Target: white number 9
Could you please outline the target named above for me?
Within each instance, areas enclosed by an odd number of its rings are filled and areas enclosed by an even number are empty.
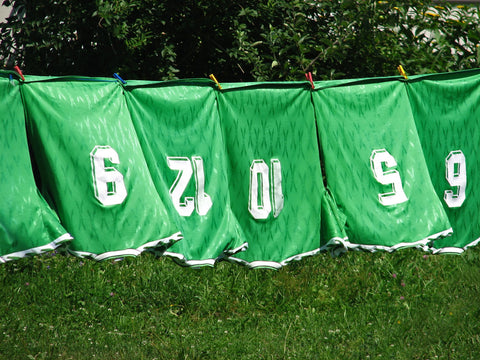
[[[120,204],[125,200],[127,193],[123,176],[119,171],[112,166],[105,166],[105,160],[108,159],[113,164],[120,164],[118,153],[109,146],[95,146],[90,155],[95,196],[104,206],[116,205]]]

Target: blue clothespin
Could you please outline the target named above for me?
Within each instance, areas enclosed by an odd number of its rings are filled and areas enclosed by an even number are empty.
[[[113,76],[115,78],[119,80],[122,84],[126,84],[126,81],[121,78],[118,73],[114,73]]]
[[[9,78],[10,85],[14,86],[15,84],[13,80],[13,75],[11,74],[10,73]]]

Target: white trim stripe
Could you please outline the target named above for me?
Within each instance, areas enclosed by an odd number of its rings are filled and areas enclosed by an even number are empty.
[[[396,244],[392,246],[375,245],[365,244],[352,243],[347,240],[343,243],[345,247],[349,250],[364,250],[372,252],[379,251],[383,251],[392,252],[404,248],[419,248],[425,250],[429,249],[428,244],[433,240],[451,235],[453,232],[452,228],[448,229],[440,232],[429,236],[423,239],[417,241],[411,242],[405,242]]]
[[[306,257],[315,256],[321,252],[329,250],[332,254],[332,256],[337,256],[342,253],[346,251],[344,244],[347,238],[334,237],[328,241],[325,245],[319,248],[300,254],[294,255],[279,262],[271,261],[260,260],[249,262],[243,259],[231,256],[226,259],[231,262],[246,266],[249,268],[262,268],[279,269],[293,261],[298,261]]]
[[[78,257],[85,258],[89,258],[97,261],[101,261],[129,256],[138,256],[143,252],[147,250],[153,250],[160,246],[170,245],[184,238],[181,232],[177,232],[177,233],[165,238],[149,242],[135,249],[126,249],[110,251],[104,253],[98,254],[82,251],[78,251],[67,248],[70,253]]]
[[[467,249],[471,247],[476,246],[480,243],[480,237],[472,242],[463,247],[450,247],[436,248],[432,248],[432,254],[460,254],[467,250]]]
[[[187,260],[183,254],[167,251],[165,251],[163,255],[173,258],[179,265],[184,266],[196,267],[207,266],[214,266],[217,262],[226,258],[239,252],[245,251],[248,247],[248,243],[245,243],[240,246],[234,249],[230,249],[226,250],[216,258],[205,259],[199,260]]]
[[[33,248],[28,249],[0,256],[0,263],[4,263],[8,261],[17,260],[28,256],[37,255],[50,251],[52,251],[56,249],[65,243],[73,240],[73,237],[68,233],[66,233],[61,236],[53,241],[47,244]]]

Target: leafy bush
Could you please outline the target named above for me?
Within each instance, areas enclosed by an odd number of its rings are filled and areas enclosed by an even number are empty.
[[[123,77],[141,79],[164,79],[196,77],[205,77],[212,72],[223,81],[300,80],[305,72],[311,71],[316,79],[331,79],[394,75],[399,64],[403,64],[409,73],[420,73],[453,71],[478,67],[480,32],[478,28],[478,8],[416,1],[400,5],[387,1],[244,0],[234,2],[223,0],[167,0],[159,2],[152,0],[99,0],[95,1],[51,0],[38,2],[4,0],[3,5],[13,6],[13,15],[1,27],[0,59],[7,69],[18,63],[27,73],[42,75],[59,75],[74,74],[94,76],[110,76],[114,72],[120,72]]]

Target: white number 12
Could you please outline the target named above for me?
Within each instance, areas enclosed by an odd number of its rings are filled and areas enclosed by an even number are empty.
[[[212,206],[212,201],[210,197],[205,191],[205,180],[203,160],[200,156],[193,156],[192,161],[187,157],[167,157],[167,164],[170,169],[178,171],[178,174],[170,189],[170,194],[174,207],[180,215],[185,217],[192,215],[194,208],[200,216],[206,215]],[[181,200],[184,193],[193,174],[195,175],[195,187],[196,185],[195,197],[190,196],[185,196],[184,201]]]

